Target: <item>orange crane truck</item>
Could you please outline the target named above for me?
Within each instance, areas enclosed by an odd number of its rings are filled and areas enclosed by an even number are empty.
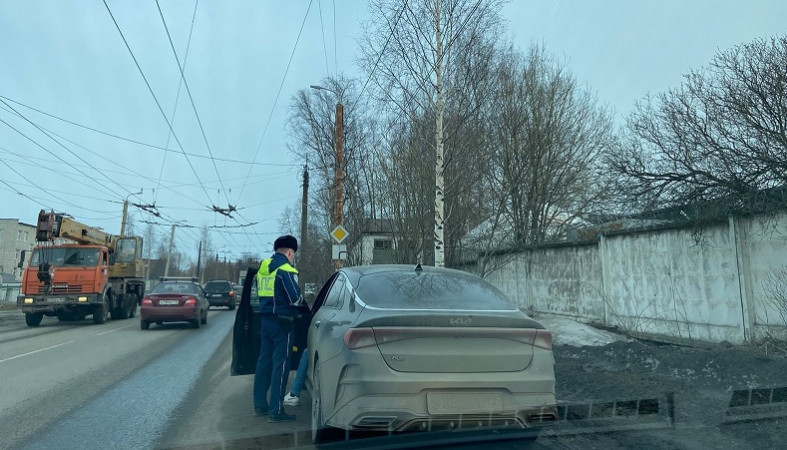
[[[144,263],[142,256],[143,241],[141,237],[118,236],[78,222],[68,215],[41,210],[38,217],[36,236],[37,245],[32,251],[30,262],[24,271],[21,295],[17,296],[17,303],[25,314],[27,325],[33,327],[40,325],[44,315],[55,316],[62,321],[82,320],[90,314],[95,324],[104,324],[110,315],[113,320],[134,317],[145,290],[144,275]],[[25,256],[23,252],[19,268],[24,266]]]

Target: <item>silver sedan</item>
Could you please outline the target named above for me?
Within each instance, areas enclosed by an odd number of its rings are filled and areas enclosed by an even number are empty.
[[[320,442],[331,429],[405,431],[458,429],[481,426],[528,427],[556,421],[555,382],[551,335],[543,326],[512,305],[500,291],[480,277],[462,271],[417,266],[378,265],[340,269],[327,281],[315,299],[308,341],[311,362],[308,381],[312,394],[312,431],[315,442]]]

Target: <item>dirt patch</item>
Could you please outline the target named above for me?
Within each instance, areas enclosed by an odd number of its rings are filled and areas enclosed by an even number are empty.
[[[787,440],[787,402],[783,403],[784,413],[768,418],[776,422],[763,422],[756,413],[748,416],[757,418],[757,426],[741,426],[737,416],[730,415],[742,395],[748,402],[748,389],[769,389],[787,386],[787,359],[773,351],[773,342],[767,356],[760,347],[720,345],[709,348],[696,348],[637,341],[619,341],[604,346],[594,347],[580,347],[562,346],[555,347],[556,394],[559,401],[565,404],[634,400],[670,396],[674,401],[673,417],[675,426],[668,434],[678,448],[695,448],[689,441],[701,438],[698,442],[728,442],[730,448],[749,448],[749,444],[760,443],[768,447],[774,437]],[[693,433],[681,433],[680,429],[692,429]]]

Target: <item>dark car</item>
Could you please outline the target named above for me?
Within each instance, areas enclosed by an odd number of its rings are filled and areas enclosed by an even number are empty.
[[[232,282],[225,280],[212,280],[205,284],[204,290],[210,306],[225,306],[229,308],[229,310],[234,310],[236,306],[236,298],[239,294]]]
[[[204,290],[200,285],[197,278],[162,278],[160,283],[143,298],[141,308],[141,320],[140,325],[142,329],[148,329],[151,323],[154,322],[160,325],[164,322],[176,322],[183,321],[190,322],[193,328],[199,328],[201,324],[207,324],[209,304],[206,298]]]

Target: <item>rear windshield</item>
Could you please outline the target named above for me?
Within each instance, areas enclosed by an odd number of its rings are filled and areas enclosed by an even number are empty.
[[[232,285],[227,282],[218,281],[216,282],[208,282],[203,289],[207,292],[228,292],[233,289]]]
[[[501,310],[511,310],[515,307],[503,293],[486,281],[476,276],[460,274],[400,272],[386,272],[365,275],[360,277],[356,291],[362,301],[371,306],[386,308],[425,309]]]
[[[193,283],[167,282],[162,282],[157,285],[151,292],[153,294],[182,293],[187,294],[197,294],[198,290],[197,286]]]

